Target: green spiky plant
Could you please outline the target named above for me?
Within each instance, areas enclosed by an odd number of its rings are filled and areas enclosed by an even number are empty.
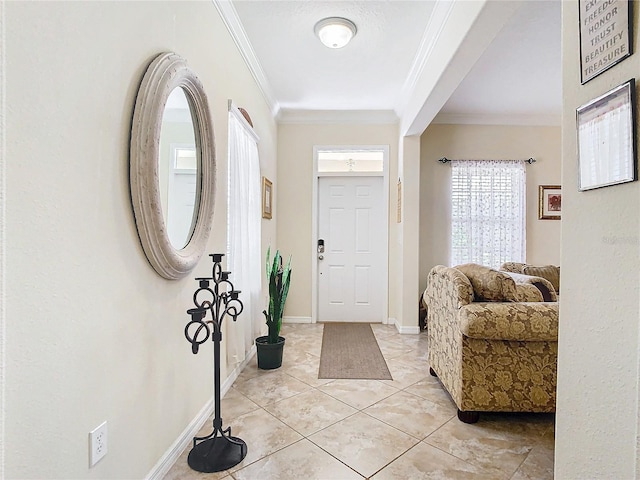
[[[268,327],[268,343],[273,344],[278,342],[282,321],[282,317],[286,300],[288,294],[291,275],[291,255],[284,267],[279,250],[276,250],[272,263],[270,260],[270,246],[267,251],[266,264],[266,269],[267,279],[269,283],[269,305],[268,310],[262,311],[266,318],[266,323]]]

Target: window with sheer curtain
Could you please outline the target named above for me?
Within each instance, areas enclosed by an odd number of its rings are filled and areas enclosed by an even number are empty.
[[[235,323],[228,317],[226,326],[227,360],[229,365],[234,365],[243,361],[254,340],[258,336],[262,324],[261,311],[261,176],[257,142],[258,138],[253,129],[235,106],[229,105],[228,190],[227,269],[232,273],[230,278],[236,290],[241,290],[240,298],[245,308]]]
[[[526,173],[523,161],[502,161],[484,160],[482,161],[452,161],[451,172],[452,172],[451,255],[450,261],[453,266],[468,263],[476,263],[495,268],[507,261],[525,262],[526,252]]]

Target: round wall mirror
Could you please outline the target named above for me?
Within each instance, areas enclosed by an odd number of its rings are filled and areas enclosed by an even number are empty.
[[[186,276],[195,267],[206,247],[212,223],[215,193],[215,156],[213,130],[207,99],[201,83],[193,72],[188,68],[184,59],[173,53],[163,53],[153,60],[145,73],[137,96],[133,119],[130,152],[130,182],[131,196],[137,229],[143,249],[151,265],[163,278],[176,279]]]
[[[187,97],[181,86],[171,92],[164,110],[162,120],[159,151],[159,183],[162,211],[170,242],[175,249],[182,249],[187,245],[190,239],[197,219],[195,206],[197,205],[201,185],[198,173],[200,161],[195,142],[194,126]]]

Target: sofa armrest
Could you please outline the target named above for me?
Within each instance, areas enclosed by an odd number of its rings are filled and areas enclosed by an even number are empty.
[[[514,303],[476,302],[462,307],[459,312],[459,329],[466,337],[491,340],[528,341],[557,341],[558,329],[558,302],[530,302]]]
[[[434,308],[434,306],[439,305],[451,311],[458,310],[461,306],[473,303],[474,295],[473,288],[467,277],[455,268],[439,265],[432,268],[427,279],[427,286],[424,296],[424,300],[427,308]]]

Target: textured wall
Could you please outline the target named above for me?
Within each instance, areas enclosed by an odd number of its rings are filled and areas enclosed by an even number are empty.
[[[636,182],[579,193],[577,186],[576,133],[575,108],[636,76],[640,70],[640,56],[638,52],[638,9],[634,8],[634,55],[584,85],[580,84],[580,61],[577,1],[562,2],[563,88],[562,160],[563,212],[561,253],[562,263],[562,293],[560,309],[555,475],[559,479],[632,479],[636,471],[636,443],[638,408],[638,328],[640,317],[640,217],[637,212],[640,205],[640,184]]]
[[[182,55],[204,84],[212,111],[218,157],[216,206],[213,231],[207,253],[226,250],[227,98],[248,109],[261,138],[260,147],[264,171],[275,172],[276,127],[270,112],[218,14],[212,2],[12,2],[6,4],[7,205],[7,267],[6,271],[7,353],[5,475],[12,479],[144,478],[212,396],[212,348],[210,344],[194,357],[182,334],[195,285],[193,277],[210,274],[210,258],[205,256],[193,273],[181,281],[167,281],[158,276],[147,263],[136,233],[128,187],[128,146],[135,95],[147,65],[159,52],[174,51]],[[95,468],[88,469],[88,432],[105,420],[109,423],[109,453]],[[275,237],[275,225],[264,222],[264,237]]]

